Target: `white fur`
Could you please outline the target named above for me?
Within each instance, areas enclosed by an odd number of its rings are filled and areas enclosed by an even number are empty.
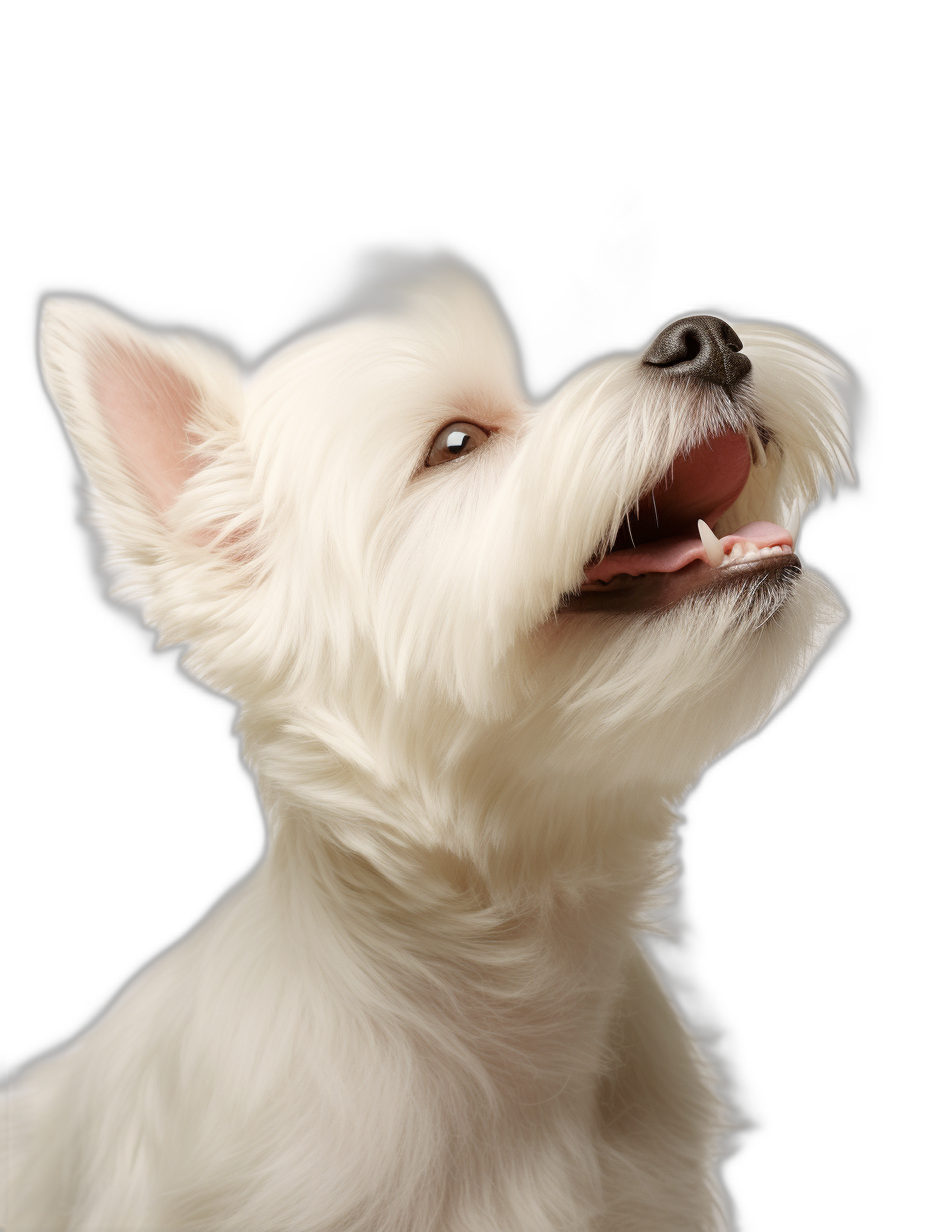
[[[42,368],[85,464],[123,595],[141,600],[166,641],[188,643],[187,668],[240,703],[242,741],[265,804],[270,843],[263,864],[186,939],[137,977],[98,1024],[64,1050],[27,1068],[12,1086],[9,1232],[665,1232],[724,1226],[713,1166],[727,1120],[705,1066],[640,947],[672,870],[673,807],[707,762],[761,722],[801,674],[838,612],[824,585],[807,572],[779,609],[736,588],[653,615],[555,613],[562,596],[579,586],[585,563],[677,453],[734,413],[725,397],[643,379],[637,358],[606,358],[574,376],[538,408],[525,399],[511,336],[485,287],[463,268],[443,261],[383,306],[295,341],[244,383],[227,355],[194,339],[142,331],[92,303],[59,298],[44,305]],[[759,518],[782,521],[845,465],[844,417],[831,385],[838,366],[806,341],[777,328],[736,326],[753,364],[752,412],[774,439],[718,533]],[[432,470],[421,466],[434,432],[456,418],[498,429],[473,455]],[[173,448],[177,464],[167,477],[124,442],[139,423]],[[181,435],[170,436],[179,406],[186,414]],[[134,395],[140,372],[161,374]]]

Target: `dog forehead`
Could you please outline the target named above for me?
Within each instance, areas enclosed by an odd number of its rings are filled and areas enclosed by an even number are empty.
[[[511,377],[518,368],[514,337],[500,307],[485,282],[466,266],[453,260],[439,260],[425,266],[417,276],[404,280],[402,276],[371,294],[378,303],[366,302],[363,293],[355,312],[318,330],[311,330],[287,346],[266,367],[270,376],[277,361],[312,356],[315,365],[337,367],[361,363],[356,375],[363,375],[363,359],[405,361],[412,365],[452,370],[476,366],[496,371],[499,376]]]
[[[434,304],[431,316],[423,309],[357,318],[302,337],[274,356],[254,375],[247,392],[242,434],[259,469],[279,465],[284,454],[301,467],[328,467],[340,460],[380,460],[385,466],[416,469],[433,433],[451,418],[500,419],[521,398],[514,347],[498,316],[472,310],[456,317],[446,305]]]

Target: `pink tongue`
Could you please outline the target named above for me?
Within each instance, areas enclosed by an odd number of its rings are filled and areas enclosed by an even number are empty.
[[[676,536],[646,544],[639,548],[630,548],[611,553],[585,572],[586,582],[608,581],[619,575],[636,576],[647,573],[674,573],[697,559],[709,564],[703,544],[698,536]],[[779,546],[793,547],[792,538],[787,530],[770,522],[751,522],[733,533],[722,537],[720,541],[726,554],[738,543],[745,544],[750,543],[759,548]]]

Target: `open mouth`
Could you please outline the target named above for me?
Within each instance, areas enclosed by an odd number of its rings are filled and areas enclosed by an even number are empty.
[[[715,525],[742,493],[751,471],[751,450],[745,434],[728,431],[712,436],[687,453],[678,455],[664,479],[640,498],[636,509],[630,512],[608,551],[587,564],[581,590],[564,603],[565,610],[630,610],[666,606],[699,589],[718,586],[750,575],[774,577],[800,569],[789,530],[770,522],[752,522],[719,539],[714,533]]]

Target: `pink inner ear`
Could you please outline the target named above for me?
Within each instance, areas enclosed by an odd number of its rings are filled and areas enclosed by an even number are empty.
[[[165,360],[133,346],[108,340],[93,359],[93,386],[107,427],[123,461],[159,513],[168,510],[176,499],[184,482],[199,469],[200,462],[191,455],[192,439],[189,429],[198,404],[197,388]]]

